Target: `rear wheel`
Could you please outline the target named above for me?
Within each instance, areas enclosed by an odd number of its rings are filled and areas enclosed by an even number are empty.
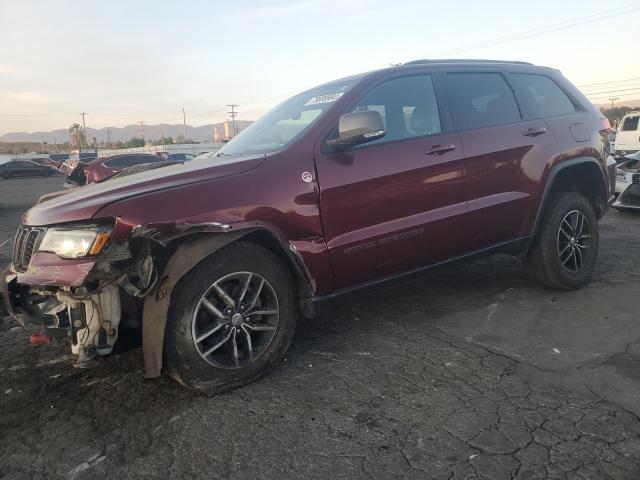
[[[532,248],[527,257],[527,262],[533,277],[546,286],[557,289],[568,290],[579,288],[589,282],[597,258],[599,246],[599,236],[597,216],[591,204],[583,195],[573,192],[564,192],[551,196],[541,226]]]
[[[201,262],[181,280],[174,291],[165,336],[165,364],[170,375],[186,386],[205,393],[217,393],[241,386],[259,377],[283,358],[295,329],[296,317],[295,288],[288,271],[282,263],[272,252],[250,243],[240,242],[226,247]]]

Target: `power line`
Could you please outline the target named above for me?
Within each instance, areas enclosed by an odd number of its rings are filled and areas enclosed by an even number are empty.
[[[603,91],[588,93],[584,95],[588,96],[594,95],[611,94],[616,94],[620,92],[631,91],[640,90],[640,87],[636,87],[634,88],[622,89],[606,91]]]
[[[638,92],[634,93],[618,94],[617,96],[621,97],[634,96],[639,96],[640,94],[640,92]],[[610,96],[606,96],[604,97],[590,98],[591,101],[601,100],[610,98]],[[640,99],[637,100],[640,102]]]
[[[634,81],[640,80],[640,77],[633,77],[635,78],[631,78],[625,79],[598,83],[583,85],[579,85],[578,88],[582,88],[598,86],[605,85],[621,83],[625,82]]]
[[[640,87],[640,83],[628,83],[630,84],[616,85],[604,86],[594,90],[586,90],[580,89],[586,95],[594,94],[607,93],[610,89],[622,91],[626,89],[631,89]]]
[[[631,13],[640,9],[640,4],[637,3],[632,5],[594,14],[565,21],[560,23],[534,29],[520,33],[500,37],[493,39],[461,46],[454,49],[439,52],[432,55],[434,57],[456,53],[482,48],[515,41],[542,35],[565,29],[623,15]]]

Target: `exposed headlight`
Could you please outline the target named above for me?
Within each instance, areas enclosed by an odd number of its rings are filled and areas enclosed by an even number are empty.
[[[105,246],[110,236],[111,230],[103,227],[95,227],[83,229],[75,228],[54,227],[47,230],[41,243],[38,249],[40,251],[52,252],[63,258],[76,258],[99,254]]]

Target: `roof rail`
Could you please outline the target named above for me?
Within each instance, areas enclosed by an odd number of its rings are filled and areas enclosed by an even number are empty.
[[[480,59],[420,59],[407,62],[401,65],[415,65],[419,64],[442,63],[485,63],[508,64],[513,64],[534,65],[530,62],[518,61],[498,60]]]

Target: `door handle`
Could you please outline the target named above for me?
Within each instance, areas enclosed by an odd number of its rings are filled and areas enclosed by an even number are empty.
[[[529,136],[534,137],[546,133],[546,128],[542,127],[538,128],[530,128],[523,131],[523,135],[525,136]]]
[[[456,146],[452,144],[446,145],[442,145],[438,144],[436,145],[432,145],[428,150],[427,148],[426,154],[430,155],[432,154],[436,154],[440,155],[449,151],[455,150]]]

